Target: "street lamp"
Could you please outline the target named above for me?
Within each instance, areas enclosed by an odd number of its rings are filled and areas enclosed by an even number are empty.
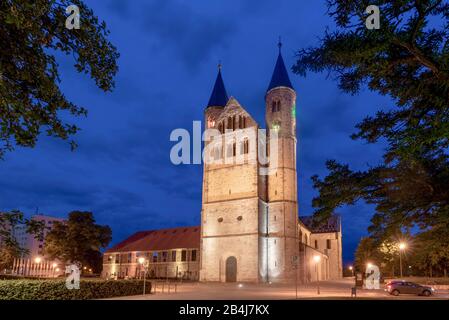
[[[400,242],[399,245],[399,250],[400,266],[400,275],[401,279],[403,277],[402,266],[402,252],[406,249],[407,245],[405,242]]]
[[[143,291],[143,295],[145,295],[146,291],[146,273],[147,261],[144,257],[140,257],[138,260],[139,264],[141,264],[144,270],[144,274]]]
[[[52,263],[52,268],[53,270],[52,275],[53,273],[53,278],[55,278],[55,270],[57,267],[57,263],[53,262],[55,263]]]
[[[40,270],[40,264],[42,260],[42,258],[38,256],[36,257],[35,257],[34,261],[37,265],[35,270],[36,272],[37,277],[39,278],[40,276],[41,271]]]
[[[351,275],[354,276],[354,273],[353,266],[349,266],[348,268],[351,272]]]
[[[319,275],[318,272],[318,265],[321,259],[322,258],[318,255],[315,255],[313,258],[313,260],[315,264],[316,273],[317,281],[317,293],[319,296],[320,292]]]

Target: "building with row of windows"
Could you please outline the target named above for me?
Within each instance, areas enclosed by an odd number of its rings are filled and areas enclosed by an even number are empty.
[[[104,255],[102,277],[110,279],[142,278],[145,274],[150,278],[161,278],[197,280],[199,276],[199,257],[200,227],[181,227],[167,229],[137,232],[118,244],[107,250]],[[145,260],[145,264],[138,262],[142,256]]]

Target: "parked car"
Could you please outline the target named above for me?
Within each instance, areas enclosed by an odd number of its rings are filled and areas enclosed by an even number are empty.
[[[434,293],[434,289],[431,287],[427,286],[423,286],[419,284],[411,282],[403,281],[392,281],[388,283],[387,282],[386,288],[385,290],[390,294],[396,296],[400,294],[413,294],[426,296],[430,296]]]

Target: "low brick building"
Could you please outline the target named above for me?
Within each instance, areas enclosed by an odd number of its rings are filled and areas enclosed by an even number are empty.
[[[138,232],[106,251],[104,255],[102,276],[105,278],[142,278],[144,273],[144,268],[139,262],[139,257],[144,257],[148,264],[147,276],[151,278],[170,278],[198,280],[199,266],[200,227],[181,227],[179,228],[173,228]]]

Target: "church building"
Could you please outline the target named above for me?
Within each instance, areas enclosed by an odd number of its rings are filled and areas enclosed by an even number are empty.
[[[296,277],[303,283],[317,280],[338,279],[342,277],[342,238],[340,217],[335,215],[323,224],[315,225],[311,217],[299,217],[298,212],[296,111],[296,95],[283,60],[279,42],[279,52],[272,76],[265,95],[265,130],[263,135],[262,128],[236,99],[228,96],[222,76],[220,66],[211,96],[205,110],[205,129],[215,133],[205,142],[202,195],[201,227],[194,227],[139,232],[105,252],[103,276],[108,277],[128,278],[141,277],[142,269],[138,262],[139,257],[148,257],[152,278],[187,278],[202,281],[225,282],[249,282],[262,283],[295,281]]]

